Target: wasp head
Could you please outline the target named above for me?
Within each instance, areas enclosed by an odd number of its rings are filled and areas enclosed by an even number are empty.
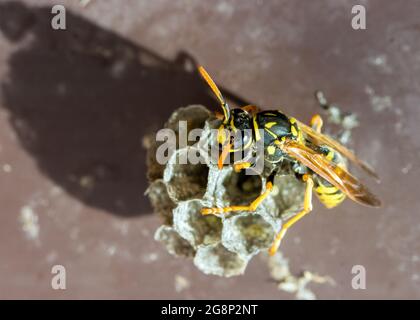
[[[222,151],[219,163],[219,167],[221,167],[224,160],[229,153],[239,152],[243,151],[251,147],[253,141],[252,128],[252,117],[247,111],[237,108],[239,109],[232,109],[230,113],[230,118],[222,123],[218,130],[217,140]]]

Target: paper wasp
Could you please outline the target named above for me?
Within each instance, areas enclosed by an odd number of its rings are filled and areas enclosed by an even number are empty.
[[[265,160],[271,163],[279,165],[284,161],[289,161],[297,177],[306,184],[305,191],[303,209],[283,224],[280,230],[277,234],[269,251],[270,255],[275,254],[284,235],[291,226],[312,210],[312,194],[314,190],[322,203],[328,208],[334,208],[347,197],[361,204],[378,208],[381,204],[379,199],[369,191],[366,187],[347,171],[347,166],[344,157],[356,164],[369,174],[379,180],[375,172],[366,164],[360,160],[348,149],[333,139],[321,133],[322,123],[322,118],[318,114],[312,117],[310,126],[306,125],[292,117],[286,115],[280,111],[260,111],[257,107],[249,105],[241,108],[230,109],[219,89],[204,68],[200,66],[199,72],[215,94],[221,105],[224,114],[220,116],[222,121],[217,138],[221,151],[217,165],[222,168],[226,157],[231,152],[249,148],[258,141],[263,138]],[[269,194],[272,190],[274,178],[277,173],[275,169],[268,177],[265,190],[250,204],[246,206],[232,206],[221,208],[203,208],[201,212],[205,215],[226,213],[234,211],[254,211]],[[233,131],[242,131],[246,129],[251,129],[253,133],[251,137],[244,135],[241,141],[231,139]],[[252,166],[251,162],[240,162],[234,164],[235,172]],[[264,137],[260,136],[262,128]]]

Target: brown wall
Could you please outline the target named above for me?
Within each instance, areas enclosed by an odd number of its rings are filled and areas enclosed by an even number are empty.
[[[172,111],[181,106],[200,103],[216,109],[217,105],[197,76],[187,69],[195,61],[205,65],[222,86],[238,96],[236,101],[251,101],[266,108],[280,108],[305,122],[318,110],[312,92],[319,88],[344,109],[359,114],[360,126],[354,133],[352,148],[380,172],[382,183],[376,186],[373,181],[366,180],[384,200],[384,207],[378,210],[369,209],[348,201],[330,213],[315,200],[315,211],[291,230],[281,246],[294,271],[308,270],[334,278],[337,286],[311,285],[318,298],[420,298],[420,228],[418,187],[420,146],[420,85],[419,2],[410,0],[328,1],[198,1],[94,0],[85,8],[72,1],[63,1],[67,9],[67,31],[54,31],[50,26],[52,1],[0,1],[0,298],[251,298],[286,299],[294,296],[277,290],[262,259],[254,258],[244,276],[226,279],[203,275],[187,260],[172,258],[152,237],[159,223],[143,194],[146,188],[144,151],[141,143],[143,135],[161,126]],[[351,6],[360,2],[367,5],[367,29],[356,31],[351,28]],[[55,264],[65,265],[67,272],[67,290],[58,292],[51,289],[51,267]],[[351,268],[359,263],[367,269],[367,290],[353,290]],[[174,285],[178,275],[190,282],[188,289],[177,292]]]

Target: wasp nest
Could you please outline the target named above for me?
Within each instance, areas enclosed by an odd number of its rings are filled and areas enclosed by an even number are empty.
[[[293,176],[288,174],[287,170],[280,172],[275,179],[273,192],[265,199],[255,212],[233,212],[226,214],[203,216],[199,211],[204,207],[222,207],[234,205],[248,205],[265,189],[266,175],[247,175],[243,172],[236,173],[231,166],[226,166],[220,171],[215,163],[207,160],[208,154],[201,152],[201,146],[212,143],[214,138],[212,129],[218,127],[219,123],[205,107],[198,105],[192,105],[175,111],[165,125],[165,128],[172,129],[178,137],[182,134],[178,128],[179,121],[186,121],[188,125],[187,133],[194,129],[203,129],[198,143],[190,142],[184,147],[176,147],[165,166],[156,162],[156,151],[162,142],[156,142],[155,136],[150,136],[146,139],[148,152],[148,176],[150,183],[147,193],[154,209],[163,219],[163,225],[155,232],[155,239],[163,244],[169,253],[178,256],[193,257],[195,264],[203,273],[229,277],[242,274],[251,258],[258,253],[269,248],[284,218],[293,214],[301,207],[303,199],[303,185]],[[182,164],[181,159],[193,154],[201,155],[203,162]]]

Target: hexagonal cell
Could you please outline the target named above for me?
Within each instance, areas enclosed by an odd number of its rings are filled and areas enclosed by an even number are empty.
[[[202,129],[205,125],[206,120],[210,117],[211,113],[208,109],[201,105],[191,105],[186,107],[180,108],[173,112],[169,119],[165,124],[165,128],[172,129],[176,133],[177,137],[179,133],[179,121],[187,121],[187,133],[194,129],[198,128]],[[187,145],[192,146],[195,142],[193,141],[187,141]]]
[[[162,179],[165,166],[160,164],[156,160],[156,151],[159,146],[163,142],[157,142],[154,134],[150,134],[143,138],[143,146],[147,151],[146,161],[147,167],[147,177],[149,181],[153,181],[158,179]]]
[[[221,276],[229,277],[243,274],[248,263],[248,259],[226,249],[223,245],[219,244],[215,244],[208,246],[203,246],[199,247],[197,251],[194,259],[194,263],[203,273],[207,274],[211,274]]]
[[[197,128],[203,128],[207,119],[212,115],[209,110],[203,106],[199,105],[192,105],[182,108],[180,108],[173,112],[168,121],[165,123],[164,128],[172,129],[175,133],[178,141],[179,129],[179,121],[187,121],[187,133],[191,130]],[[147,151],[147,176],[150,181],[153,181],[157,179],[162,179],[165,166],[159,164],[156,160],[156,152],[158,147],[164,142],[160,141],[156,141],[156,137],[155,134],[151,134],[144,137],[143,141],[143,145]],[[193,145],[195,141],[187,141],[187,145]]]
[[[163,225],[156,230],[154,238],[158,241],[162,243],[166,248],[169,253],[176,256],[181,256],[190,257],[194,256],[195,252],[194,248],[189,244],[189,242],[182,238],[172,227]]]
[[[224,197],[225,201],[231,205],[246,205],[250,203],[254,200],[261,194],[262,186],[262,178],[258,175],[246,175],[244,169],[238,173],[233,170],[224,178],[223,185],[226,190]]]
[[[254,255],[262,249],[268,249],[272,243],[276,233],[272,225],[264,219],[261,215],[254,213],[246,213],[229,218],[224,221],[222,236],[222,244],[229,250],[245,256]]]
[[[174,218],[174,228],[180,235],[195,247],[202,244],[212,244],[220,241],[222,229],[222,222],[220,218],[214,215],[203,216],[200,211],[203,206],[201,202],[196,200],[181,202],[173,212]]]
[[[281,218],[285,220],[289,218],[302,208],[303,204],[304,192],[305,187],[303,183],[297,179],[296,179],[294,175],[285,175],[283,176],[277,176],[274,181],[275,188],[270,196],[275,202],[276,206],[279,210]]]
[[[164,180],[167,185],[169,196],[176,202],[195,199],[200,199],[204,196],[207,186],[209,169],[203,160],[202,163],[194,164],[189,163],[183,164],[181,160],[183,158],[188,159],[188,152],[198,152],[198,150],[191,147],[186,147],[175,152],[171,157],[164,171]]]
[[[147,190],[145,194],[148,196],[151,203],[156,213],[157,213],[164,219],[164,223],[168,225],[172,225],[172,210],[176,207],[175,203],[171,200],[167,191],[167,188],[163,180],[159,179],[151,183]]]

